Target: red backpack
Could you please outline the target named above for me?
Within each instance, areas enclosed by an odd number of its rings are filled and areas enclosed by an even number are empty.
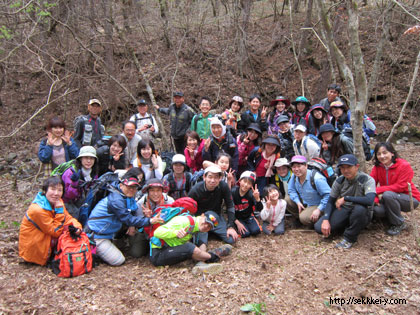
[[[83,274],[88,273],[92,270],[93,264],[92,252],[91,250],[90,241],[87,235],[83,232],[77,237],[71,235],[70,231],[64,230],[58,240],[57,248],[52,265],[53,272],[60,277],[75,277]]]

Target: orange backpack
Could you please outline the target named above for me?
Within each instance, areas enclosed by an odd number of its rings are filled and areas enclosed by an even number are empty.
[[[72,236],[68,230],[65,230],[58,240],[57,248],[52,265],[53,272],[60,277],[75,277],[83,274],[88,273],[92,270],[93,264],[92,252],[91,250],[90,241],[87,235],[83,232],[77,237]]]

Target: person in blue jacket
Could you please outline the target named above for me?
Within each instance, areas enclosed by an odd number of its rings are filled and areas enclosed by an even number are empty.
[[[123,224],[129,227],[127,233],[133,236],[137,228],[141,228],[148,225],[158,223],[164,223],[160,215],[150,218],[135,215],[138,207],[134,198],[140,185],[137,177],[132,176],[124,179],[121,183],[115,181],[112,185],[112,192],[98,203],[92,211],[89,217],[87,225],[88,227],[87,231],[88,235],[94,239],[96,243],[96,247],[97,255],[103,260],[110,265],[115,266],[122,265],[125,261],[125,257],[121,252],[112,242],[114,235],[122,228]]]

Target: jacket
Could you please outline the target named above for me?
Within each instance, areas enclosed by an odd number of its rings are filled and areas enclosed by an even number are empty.
[[[23,258],[25,261],[35,263],[41,265],[45,265],[50,257],[52,249],[51,246],[51,242],[52,238],[57,238],[62,234],[64,226],[72,225],[80,229],[82,228],[81,224],[68,213],[64,206],[61,208],[52,209],[52,206],[43,193],[39,192],[30,206],[22,220],[20,228],[19,239],[19,256]]]
[[[150,225],[150,219],[143,216],[136,216],[136,214],[138,207],[134,198],[126,197],[121,191],[117,182],[111,185],[116,190],[100,201],[91,212],[87,224],[90,230],[89,236],[93,235],[97,239],[112,239],[115,233],[119,231],[123,224],[127,226],[134,226],[137,228],[141,228]]]
[[[100,117],[93,119],[89,114],[85,116],[79,116],[76,120],[77,122],[75,126],[74,141],[75,139],[76,144],[79,148],[85,145],[90,145],[95,147],[95,148],[102,144],[102,140],[104,133],[104,127],[101,123]]]
[[[283,133],[278,133],[278,135],[281,145],[281,156],[286,158],[290,161],[293,156],[295,155],[293,147],[294,136],[291,130],[287,131],[289,132]]]
[[[51,145],[47,145],[47,139],[43,139],[40,143],[38,152],[38,156],[39,160],[43,163],[47,163],[51,162],[53,151],[53,146]],[[79,149],[75,142],[73,138],[69,138],[73,144],[69,145],[63,141],[63,143],[65,154],[66,161],[73,160],[71,159],[76,159],[79,153]]]
[[[255,118],[249,109],[241,114],[241,119],[238,123],[238,133],[242,133],[247,131],[248,126],[252,123],[258,123],[259,126],[262,132],[267,131],[268,127],[268,125],[266,119],[261,119],[261,110],[258,110],[257,119],[253,119]]]
[[[192,217],[195,224],[193,229],[191,233],[189,233],[181,239],[176,236],[177,232],[182,229],[190,228],[190,221],[188,216],[182,215],[178,215],[165,224],[158,227],[154,232],[154,237],[161,239],[165,242],[168,246],[173,247],[185,244],[192,238],[192,234],[199,232],[199,222],[198,217]],[[152,248],[159,248],[159,247],[152,243]]]
[[[90,182],[83,184],[85,185],[80,185],[81,181],[83,181],[83,178],[80,179],[79,182],[72,182],[71,177],[75,171],[72,167],[63,172],[62,179],[63,181],[65,186],[63,198],[64,202],[68,203],[79,199],[83,197],[85,191],[86,193],[90,187],[93,183],[94,180],[98,178],[97,174]]]
[[[378,166],[374,166],[371,171],[370,176],[374,179],[377,186],[376,189],[376,194],[379,195],[387,191],[391,191],[396,193],[409,194],[407,182],[411,183],[412,189],[412,195],[416,200],[420,201],[420,193],[412,181],[414,176],[413,170],[410,164],[406,160],[399,158],[397,158],[395,163],[386,169],[382,164]],[[378,202],[378,198],[376,198],[374,202]]]
[[[253,142],[249,142],[248,144],[246,144],[240,141],[241,135],[238,135],[237,140],[239,157],[238,164],[240,166],[247,166],[247,159],[249,155],[255,147],[254,143]]]
[[[194,173],[202,169],[202,165],[203,161],[202,153],[204,146],[204,140],[202,140],[198,145],[197,153],[195,155],[193,159],[190,156],[187,148],[184,149],[184,155],[186,159],[186,162],[192,173]]]
[[[115,161],[111,155],[110,154],[109,147],[108,145],[104,145],[97,149],[98,165],[99,170],[98,175],[100,176],[107,172],[112,171],[109,166],[114,166],[116,170],[119,169],[125,169],[126,162],[125,159],[125,155],[121,155],[118,161]]]
[[[214,162],[221,151],[225,152],[231,156],[232,162],[231,168],[236,171],[238,170],[238,164],[239,156],[238,149],[236,141],[230,133],[231,132],[227,132],[224,137],[221,141],[216,140],[213,136],[210,137],[212,141],[208,150],[203,149],[203,160],[207,160],[213,162]]]
[[[190,129],[197,132],[200,138],[201,139],[205,139],[209,138],[211,134],[210,123],[209,118],[213,118],[213,115],[209,113],[207,117],[203,117],[202,113],[199,114],[195,115],[192,119],[191,125]]]
[[[275,227],[279,225],[284,218],[286,209],[286,201],[283,199],[279,199],[276,206],[268,208],[265,202],[263,200],[263,209],[260,214],[260,216],[262,220],[270,223],[271,224]]]
[[[175,200],[180,198],[183,197],[187,197],[191,186],[191,182],[192,174],[189,172],[184,172],[181,188],[178,189],[176,180],[175,179],[173,171],[171,171],[171,172],[165,175],[162,180],[164,185],[165,186],[169,187],[168,195],[175,199]]]
[[[171,104],[168,108],[159,108],[159,112],[164,114],[169,115],[170,120],[171,132],[171,136],[175,139],[180,139],[184,137],[187,131],[190,127],[191,122],[194,115],[193,110],[189,106],[184,103],[178,109],[175,104]]]
[[[295,155],[301,155],[305,156],[308,161],[315,157],[319,157],[320,153],[320,148],[318,144],[312,138],[307,135],[305,135],[300,143],[298,143],[296,139],[293,142],[293,147]]]

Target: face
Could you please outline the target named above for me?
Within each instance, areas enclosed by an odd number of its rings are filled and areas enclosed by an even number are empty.
[[[295,175],[297,177],[302,177],[306,176],[307,170],[307,165],[305,164],[297,163],[293,163],[292,166],[292,171]]]
[[[200,105],[200,109],[202,113],[202,114],[207,115],[209,112],[211,108],[211,106],[209,102],[210,101],[204,100],[203,99]]]
[[[241,107],[239,103],[240,102],[235,101],[231,104],[231,108],[233,112],[239,112]]]
[[[281,133],[285,133],[289,131],[290,129],[290,123],[288,122],[283,122],[279,124],[279,128]]]
[[[334,101],[338,96],[339,95],[338,91],[334,90],[335,89],[331,89],[327,91],[327,97],[330,102]]]
[[[279,193],[276,189],[272,189],[268,192],[268,196],[271,201],[275,201],[279,199]]]
[[[252,99],[249,103],[250,107],[252,112],[257,112],[261,104],[261,103],[258,98],[256,98]]]
[[[204,214],[202,214],[201,218],[200,216],[199,227],[199,231],[202,232],[207,232],[211,231],[212,227],[212,225],[206,222]]]
[[[353,165],[342,165],[339,167],[342,174],[346,179],[351,180],[355,178],[357,174],[359,167],[359,165],[351,166]]]
[[[118,154],[122,152],[122,148],[116,140],[114,143],[113,142],[110,148],[110,155],[115,156],[113,155]]]
[[[213,135],[217,138],[219,138],[222,134],[223,130],[222,126],[217,124],[213,124],[212,126],[211,124],[211,128]]]
[[[343,109],[340,107],[332,107],[331,109],[331,113],[335,118],[339,118],[343,113]]]
[[[141,115],[145,115],[147,113],[148,107],[147,105],[142,105],[144,104],[140,105],[137,107],[138,111]]]
[[[88,105],[88,111],[91,116],[95,118],[100,115],[102,109],[100,105],[95,103]]]
[[[185,166],[181,163],[174,163],[176,164],[172,164],[174,173],[178,174],[182,174],[184,172],[185,168]]]
[[[63,136],[64,132],[64,128],[62,127],[56,126],[58,127],[52,127],[51,131],[54,136],[58,138],[62,136]]]
[[[136,130],[135,126],[131,123],[127,123],[124,127],[124,131],[123,129],[124,134],[130,142],[131,139],[132,140],[135,134]]]
[[[187,146],[194,149],[197,147],[198,143],[197,139],[190,137],[188,137],[187,140]]]
[[[378,150],[376,154],[376,156],[379,162],[386,166],[390,166],[392,163],[392,159],[394,156],[394,154],[387,150],[385,146],[381,146]]]
[[[45,195],[47,199],[50,203],[52,205],[54,205],[59,201],[63,194],[63,186],[60,184],[53,186],[49,186]]]
[[[152,148],[149,146],[145,146],[147,147],[142,148],[140,152],[141,152],[141,156],[146,159],[147,159],[151,158],[152,154]]]
[[[299,130],[295,130],[294,132],[294,136],[297,141],[302,141],[302,140],[305,135],[305,133]]]
[[[252,182],[249,179],[245,178],[241,180],[240,181],[239,183],[240,187],[240,191],[241,193],[245,193],[249,191],[249,188],[250,190],[252,186]]]
[[[210,173],[210,172],[204,175],[204,179],[207,190],[212,191],[219,185],[221,179],[221,175],[217,173]]]
[[[264,146],[265,146],[264,149],[267,155],[268,156],[269,156],[275,153],[277,146],[274,144],[269,143],[265,143]]]
[[[282,177],[288,176],[287,175],[289,171],[289,168],[286,166],[279,166],[281,167],[276,167],[277,174]]]
[[[296,106],[296,108],[298,112],[302,112],[305,111],[306,106],[305,103],[299,102]]]
[[[327,142],[331,142],[333,137],[334,133],[333,131],[325,131],[327,132],[323,132],[321,136],[323,140]]]
[[[315,109],[314,111],[313,109],[313,113],[312,111],[314,117],[317,119],[321,119],[322,117],[322,110],[320,109]]]
[[[163,189],[159,187],[151,187],[150,189],[149,187],[148,194],[149,198],[155,203],[161,202],[160,201],[163,195]]]
[[[91,169],[92,168],[94,164],[96,159],[93,157],[81,157],[81,163],[83,167],[87,169]]]
[[[276,107],[277,111],[281,112],[285,110],[286,106],[286,104],[280,101],[278,101]]]
[[[252,130],[248,130],[247,133],[249,140],[253,141],[257,139],[258,137],[258,133],[254,130],[250,129]]]
[[[174,98],[174,102],[178,108],[179,107],[184,103],[184,97],[180,96],[175,96]]]
[[[227,171],[229,167],[229,161],[228,157],[224,156],[223,156],[218,159],[217,164],[221,169],[223,171]]]
[[[138,188],[138,186],[136,185],[130,186],[122,184],[121,183],[120,187],[124,195],[130,198],[132,198],[136,195]]]

